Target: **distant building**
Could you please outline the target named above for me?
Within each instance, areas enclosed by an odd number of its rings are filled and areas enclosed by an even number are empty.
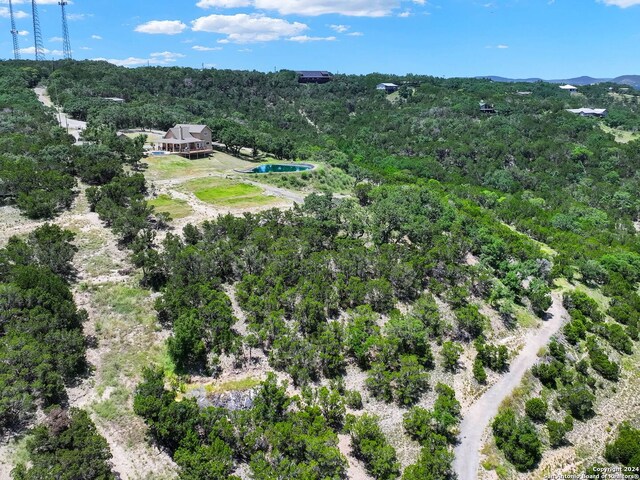
[[[480,107],[480,111],[483,113],[489,114],[493,114],[497,113],[496,109],[495,109],[494,105],[488,104],[483,101],[479,103]]]
[[[532,92],[530,91],[517,91],[516,94],[522,96],[527,96],[532,95]]]
[[[559,88],[572,94],[575,93],[579,92],[578,91],[577,87],[568,84],[566,85],[561,85]]]
[[[207,125],[178,124],[167,132],[159,143],[160,147],[159,149],[168,153],[172,153],[190,158],[207,155],[213,152],[212,145],[212,131]]]
[[[396,92],[399,88],[399,86],[393,83],[381,83],[376,86],[377,90],[383,90],[387,92],[387,93],[391,93]]]
[[[298,79],[298,83],[312,83],[321,84],[329,82],[333,79],[333,74],[327,71],[297,71]]]
[[[602,118],[606,117],[608,113],[607,109],[599,109],[583,108],[578,109],[567,109],[568,112],[579,115],[585,117],[595,117]]]
[[[104,100],[106,100],[118,103],[124,103],[125,101],[125,99],[117,97],[103,97]]]

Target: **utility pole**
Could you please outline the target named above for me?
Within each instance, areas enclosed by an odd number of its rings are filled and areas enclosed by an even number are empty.
[[[68,5],[68,1],[62,0],[57,3],[61,6],[62,18],[63,46],[63,54],[65,59],[72,59],[72,55],[68,25],[66,13],[66,5]]]
[[[13,39],[14,60],[21,60],[18,38],[18,31],[16,27],[14,13],[13,9],[12,0],[9,0],[9,5],[11,24],[11,32]]]
[[[32,6],[33,28],[35,52],[35,57],[36,61],[45,61],[44,46],[40,24],[37,4],[36,0],[32,0]]]

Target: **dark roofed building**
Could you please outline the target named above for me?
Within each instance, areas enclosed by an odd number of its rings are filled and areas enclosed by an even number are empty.
[[[298,83],[314,83],[319,84],[326,83],[332,80],[333,74],[327,71],[297,71],[298,79]]]

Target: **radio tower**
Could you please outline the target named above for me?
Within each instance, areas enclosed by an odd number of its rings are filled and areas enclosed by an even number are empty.
[[[14,56],[15,60],[20,60],[21,56],[20,57],[20,52],[18,40],[18,31],[16,27],[13,9],[12,0],[9,0],[9,5],[11,24],[11,33],[13,38],[13,42]]]
[[[38,9],[37,5],[36,0],[32,0],[32,11],[34,36],[35,52],[35,57],[36,61],[40,61],[45,60],[44,47],[39,18]]]
[[[71,59],[72,57],[71,46],[67,19],[66,12],[66,8],[65,8],[68,3],[66,0],[62,0],[57,3],[61,6],[62,14],[63,45],[64,59]]]

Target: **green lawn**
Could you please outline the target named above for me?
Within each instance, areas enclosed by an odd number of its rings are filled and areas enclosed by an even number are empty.
[[[168,195],[164,194],[147,202],[149,205],[153,206],[156,212],[164,213],[168,213],[172,219],[179,219],[187,217],[193,213],[193,209],[189,206],[188,201],[176,199]]]
[[[262,189],[258,187],[236,181],[219,178],[204,178],[188,181],[182,185],[188,191],[192,192],[200,200],[207,203],[220,206],[240,207],[265,205],[275,202],[274,197],[265,196]]]
[[[155,180],[159,180],[199,176],[205,176],[210,173],[220,173],[231,172],[236,169],[242,169],[254,167],[255,164],[229,155],[221,152],[216,152],[210,157],[191,160],[175,155],[169,155],[145,158],[143,162],[148,165],[145,175],[150,179]]]

